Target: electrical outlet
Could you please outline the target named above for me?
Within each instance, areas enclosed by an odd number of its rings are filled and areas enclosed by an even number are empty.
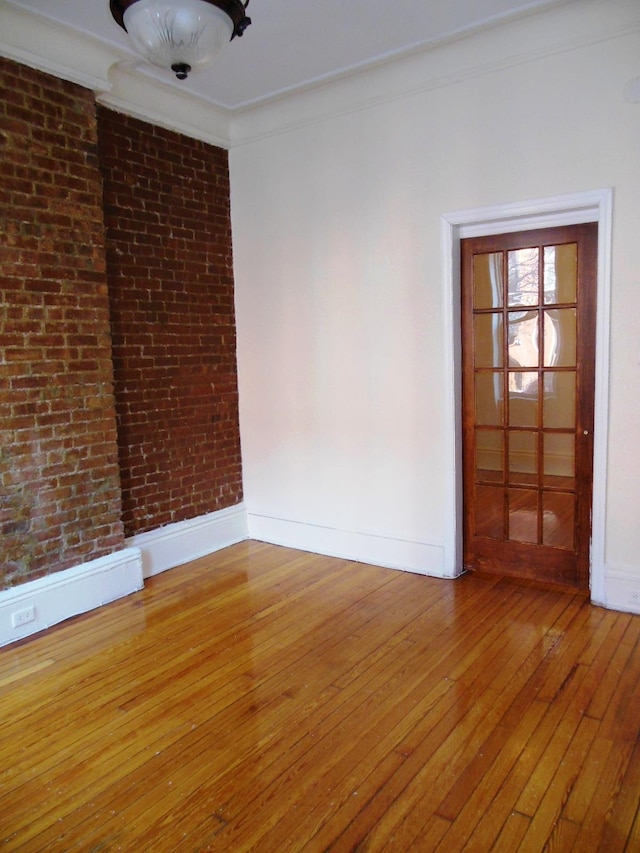
[[[11,615],[12,627],[17,628],[23,625],[31,622],[35,620],[35,606],[31,605],[21,610],[13,612]]]

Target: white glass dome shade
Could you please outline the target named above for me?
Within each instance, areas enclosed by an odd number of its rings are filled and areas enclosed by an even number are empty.
[[[136,0],[124,10],[123,19],[124,26],[138,51],[150,62],[163,68],[173,70],[179,78],[184,79],[190,71],[199,71],[206,67],[212,60],[230,41],[234,34],[234,22],[226,12],[206,0]]]
[[[110,9],[115,22],[127,31],[134,45],[144,58],[155,65],[172,70],[179,79],[185,79],[192,70],[202,70],[235,36],[242,36],[252,20],[245,13],[250,0],[110,0]]]

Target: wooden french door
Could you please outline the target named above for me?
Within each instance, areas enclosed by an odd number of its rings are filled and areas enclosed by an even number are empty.
[[[463,240],[461,244],[462,288],[464,531],[464,562],[466,570],[480,570],[588,589],[592,494],[597,224],[578,225]]]

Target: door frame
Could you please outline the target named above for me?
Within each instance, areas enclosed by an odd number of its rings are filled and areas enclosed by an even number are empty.
[[[463,573],[462,406],[460,239],[591,222],[598,222],[598,252],[596,326],[592,524],[590,556],[590,581],[591,601],[605,604],[605,540],[609,374],[611,263],[613,212],[613,189],[597,190],[518,203],[457,211],[441,215],[441,244],[444,336],[444,456],[447,460],[445,501],[444,576],[455,577]]]

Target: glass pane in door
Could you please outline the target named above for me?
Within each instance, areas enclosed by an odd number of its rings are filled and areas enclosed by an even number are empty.
[[[539,311],[509,311],[508,316],[508,358],[510,367],[535,368],[539,366]]]
[[[574,549],[574,526],[575,496],[570,493],[543,492],[543,544],[550,546],[568,549]]]
[[[539,248],[533,247],[508,252],[508,306],[527,306],[539,304]]]
[[[556,486],[566,489],[573,489],[575,485],[575,433],[560,433],[550,432],[544,434],[543,483],[549,486]]]
[[[508,489],[508,539],[521,542],[538,543],[538,491],[530,489]]]
[[[476,481],[499,483],[504,483],[504,435],[501,429],[478,429],[476,435]]]
[[[503,319],[502,314],[494,313],[476,315],[474,319],[475,367],[480,368],[501,367],[503,363]]]
[[[502,252],[480,254],[474,255],[474,281],[473,288],[474,292],[473,301],[475,310],[498,308],[503,306],[503,291]]]
[[[563,303],[575,303],[577,299],[577,243],[544,247],[544,304]]]
[[[508,430],[508,480],[510,484],[538,485],[538,447],[537,432],[533,431]]]
[[[544,367],[576,367],[576,308],[563,308],[561,309],[548,309],[544,311]]]
[[[510,426],[538,427],[538,372],[510,372],[508,380],[508,422]]]
[[[477,373],[475,378],[476,392],[476,424],[481,425],[502,426],[504,409],[503,400],[503,375],[501,371],[494,371]]]
[[[576,376],[575,371],[564,372],[554,371],[545,371],[543,385],[543,427],[548,428],[560,428],[573,429],[575,425],[576,407]]]

